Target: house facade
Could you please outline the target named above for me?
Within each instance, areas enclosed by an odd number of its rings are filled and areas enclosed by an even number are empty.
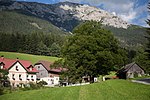
[[[16,59],[16,60],[4,58],[5,57],[1,57],[0,60],[0,68],[3,69],[7,70],[9,72],[8,77],[12,87],[13,86],[15,87],[20,85],[21,84],[26,84],[30,82],[36,83],[36,74],[38,71],[32,66],[31,62],[23,60]]]
[[[117,72],[117,76],[122,79],[126,79],[130,78],[139,77],[143,76],[145,73],[143,68],[136,63],[134,62],[126,65]]]
[[[42,81],[42,80],[47,82],[49,86],[50,85],[58,85],[59,83],[59,76],[60,74],[63,70],[63,68],[53,68],[49,67],[54,63],[47,61],[41,61],[37,62],[34,66],[38,71],[37,75],[37,79],[41,81]]]

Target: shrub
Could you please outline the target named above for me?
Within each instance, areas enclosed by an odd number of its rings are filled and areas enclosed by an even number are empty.
[[[4,93],[4,86],[3,88],[0,84],[0,95],[3,95]]]
[[[42,86],[47,85],[47,82],[46,82],[42,80],[43,81],[38,82],[37,84],[38,86]]]

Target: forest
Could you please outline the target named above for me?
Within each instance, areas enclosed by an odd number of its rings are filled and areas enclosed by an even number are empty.
[[[52,34],[38,33],[34,33],[34,32],[30,34],[20,34],[18,33],[14,34],[0,33],[0,51],[5,51],[16,52],[32,54],[39,55],[54,56],[58,57],[60,54],[60,49],[64,41],[65,37],[66,36]]]

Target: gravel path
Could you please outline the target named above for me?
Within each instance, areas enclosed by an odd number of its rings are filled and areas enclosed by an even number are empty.
[[[150,78],[145,78],[145,79],[133,80],[131,81],[134,82],[145,84],[150,85]]]

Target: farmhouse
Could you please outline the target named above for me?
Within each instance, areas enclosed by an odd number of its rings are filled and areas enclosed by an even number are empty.
[[[145,74],[143,68],[138,65],[138,64],[134,62],[126,65],[117,72],[117,76],[122,79],[132,78],[136,77],[140,77]]]
[[[11,59],[9,59],[2,57],[0,59],[0,68],[3,69],[8,70],[9,74],[8,73],[8,77],[12,86],[16,87],[17,85],[26,84],[30,82],[36,83],[36,76],[37,70],[32,66],[31,62],[23,60],[15,59],[17,60]]]
[[[47,82],[49,86],[50,85],[58,85],[59,83],[59,77],[60,73],[65,69],[60,67],[58,68],[50,68],[50,67],[53,63],[52,62],[44,61],[40,61],[35,64],[35,68],[39,71],[37,74],[37,79],[41,81],[42,81],[42,80]]]

